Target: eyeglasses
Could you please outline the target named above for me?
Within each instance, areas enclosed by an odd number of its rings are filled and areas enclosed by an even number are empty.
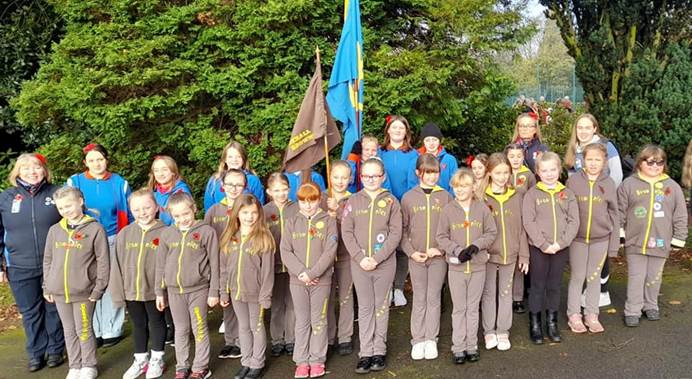
[[[665,160],[657,160],[659,161],[651,160],[645,160],[647,161],[643,161],[648,165],[646,166],[652,167],[656,165],[660,167],[663,167],[665,164]]]
[[[361,177],[363,180],[372,181],[383,177],[385,175],[381,174],[379,175],[373,175],[369,176],[365,175],[361,175]]]
[[[534,124],[519,124],[518,127],[521,128],[527,129],[528,128],[534,128],[537,126]]]
[[[241,184],[227,183],[223,183],[223,186],[227,188],[231,188],[236,189],[244,188],[245,186],[245,184]]]

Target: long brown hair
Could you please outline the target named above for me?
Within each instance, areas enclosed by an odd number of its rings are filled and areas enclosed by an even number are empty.
[[[152,190],[156,190],[156,182],[154,174],[154,164],[159,160],[164,162],[168,168],[175,176],[174,183],[181,178],[178,166],[176,162],[172,157],[165,155],[156,155],[150,167],[149,177],[147,187]]]
[[[477,194],[478,198],[483,198],[485,192],[488,186],[490,186],[492,182],[491,175],[492,170],[498,166],[504,164],[508,166],[509,170],[510,177],[505,185],[504,191],[507,191],[508,188],[512,188],[511,178],[513,170],[509,161],[505,154],[497,152],[492,154],[491,154],[487,161],[486,166],[486,174],[478,188]]]
[[[227,254],[230,250],[230,246],[235,236],[240,230],[240,222],[238,217],[241,209],[247,206],[255,206],[259,216],[247,238],[252,250],[252,254],[261,254],[275,251],[276,247],[275,242],[265,222],[263,208],[254,195],[248,194],[244,194],[235,200],[228,222],[221,238],[221,251]]]
[[[563,164],[566,168],[571,169],[573,168],[576,162],[577,135],[577,125],[580,120],[585,118],[592,122],[595,129],[595,134],[602,138],[604,137],[598,132],[600,128],[599,124],[596,117],[589,113],[585,113],[577,117],[573,125],[570,138],[568,144]]]
[[[519,123],[522,118],[527,118],[536,124],[536,129],[535,133],[534,138],[540,141],[542,140],[541,133],[540,125],[537,119],[535,119],[528,113],[523,113],[516,117],[515,124],[513,135],[510,143],[515,143],[519,137],[518,128],[519,130]]]
[[[231,141],[224,147],[217,170],[217,171],[214,175],[215,178],[221,178],[223,174],[228,168],[226,163],[226,159],[228,155],[228,151],[231,149],[235,149],[240,154],[243,161],[242,169],[246,171],[250,171],[250,166],[249,164],[247,152],[244,146],[240,143],[236,141]]]
[[[389,117],[384,130],[384,141],[382,147],[385,150],[392,150],[390,137],[388,131],[390,127],[394,122],[399,121],[404,125],[406,129],[406,133],[401,149],[402,151],[407,152],[413,149],[412,142],[412,133],[410,125],[406,118],[402,116],[398,115],[394,115]]]

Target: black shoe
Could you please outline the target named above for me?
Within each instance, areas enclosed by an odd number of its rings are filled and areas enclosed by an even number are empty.
[[[540,313],[535,313],[529,312],[530,330],[530,338],[534,344],[543,344],[542,322]]]
[[[333,344],[328,344],[327,355],[327,357],[332,357],[330,356],[334,353],[335,345]]]
[[[351,355],[353,351],[353,347],[352,342],[347,342],[345,343],[340,343],[338,346],[338,353],[340,356]]]
[[[118,336],[120,337],[108,338],[103,339],[103,347],[106,348],[114,346],[118,344],[123,338],[122,336]]]
[[[244,379],[257,379],[261,377],[263,369],[261,368],[250,368],[244,377]]]
[[[28,370],[31,372],[35,372],[40,370],[45,366],[45,362],[44,359],[40,358],[33,358],[29,360],[28,366]]]
[[[239,370],[236,373],[234,377],[234,379],[244,379],[250,370],[250,368],[245,366],[241,366]]]
[[[371,357],[361,357],[358,362],[356,367],[355,372],[359,374],[366,374],[370,372],[371,368]]]
[[[479,350],[471,350],[466,352],[466,359],[470,362],[477,362],[480,358]]]
[[[558,311],[546,311],[547,335],[551,341],[557,343],[561,342],[561,338],[559,329],[558,324]]]
[[[375,371],[381,371],[385,369],[386,367],[385,356],[383,355],[376,355],[372,357],[371,362],[370,370]]]
[[[514,301],[513,304],[513,312],[517,314],[522,314],[526,312],[526,309],[523,301]]]
[[[222,359],[235,358],[239,358],[241,355],[240,349],[237,346],[233,345],[225,345],[221,350],[218,356],[218,358]]]
[[[453,362],[456,364],[464,364],[466,360],[466,356],[465,352],[460,352],[458,353],[454,353],[453,356]]]
[[[165,344],[173,346],[174,344],[174,340],[175,330],[173,326],[171,325],[172,326],[167,326]]]
[[[274,344],[276,345],[272,345],[271,350],[270,352],[272,357],[277,357],[281,356],[285,349],[285,345],[283,344]]]
[[[660,314],[659,310],[653,309],[648,309],[650,310],[645,310],[643,311],[647,320],[652,321],[656,321],[660,320]]]
[[[289,343],[285,345],[285,350],[287,354],[288,355],[292,355],[294,350],[294,343]]]
[[[47,366],[50,368],[54,368],[59,366],[63,364],[64,360],[64,359],[62,354],[49,354],[47,360]]]
[[[99,348],[103,346],[104,341],[102,337],[97,337],[96,340],[96,347]]]

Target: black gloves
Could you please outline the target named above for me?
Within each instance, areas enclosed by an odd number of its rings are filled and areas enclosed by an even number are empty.
[[[479,252],[479,248],[476,246],[472,244],[467,247],[460,252],[458,258],[461,263],[471,260],[473,255],[477,254]]]

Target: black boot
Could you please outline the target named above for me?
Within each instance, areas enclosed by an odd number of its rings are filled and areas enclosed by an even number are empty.
[[[553,311],[547,310],[546,312],[547,334],[549,338],[552,342],[557,342],[555,343],[561,342],[560,332],[558,326],[558,311]]]
[[[530,328],[530,338],[534,344],[543,344],[542,324],[541,315],[540,313],[535,313],[529,312]]]

